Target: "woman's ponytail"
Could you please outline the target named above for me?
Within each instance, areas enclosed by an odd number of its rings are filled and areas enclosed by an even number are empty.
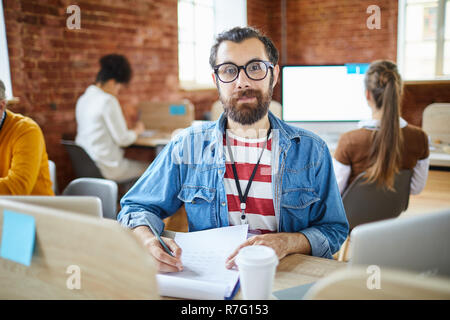
[[[366,177],[368,182],[376,182],[392,190],[394,186],[395,175],[399,172],[401,165],[402,144],[403,140],[399,122],[400,114],[400,102],[402,91],[402,83],[395,64],[389,61],[376,61],[371,64],[366,76],[366,88],[372,95],[376,104],[376,108],[382,110],[382,116],[379,130],[373,131],[373,142],[371,146],[369,158],[369,167],[366,171]]]

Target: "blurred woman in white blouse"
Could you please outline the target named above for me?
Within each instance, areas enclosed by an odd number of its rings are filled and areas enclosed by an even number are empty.
[[[138,122],[132,130],[128,128],[117,97],[122,86],[129,83],[132,72],[129,62],[123,55],[109,54],[100,59],[101,67],[94,84],[89,86],[84,93],[78,100],[76,106],[76,114],[77,128],[76,143],[84,148],[99,168],[104,177],[118,182],[122,182],[139,177],[147,169],[147,163],[125,158],[123,148],[132,144],[145,129],[142,122]]]

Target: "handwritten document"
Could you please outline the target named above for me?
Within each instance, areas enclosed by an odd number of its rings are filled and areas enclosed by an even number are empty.
[[[226,269],[225,264],[226,258],[241,244],[247,239],[248,225],[233,226],[186,233],[176,233],[174,239],[182,250],[182,262],[184,268],[182,272],[158,274],[157,279],[160,295],[165,296],[193,299],[222,299],[231,297],[238,280],[238,271]]]

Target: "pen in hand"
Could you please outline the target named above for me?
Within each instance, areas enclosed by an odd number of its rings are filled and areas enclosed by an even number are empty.
[[[159,235],[158,232],[154,229],[152,225],[149,225],[150,228],[152,232],[158,240],[163,248],[170,256],[174,257],[173,253],[170,250]]]

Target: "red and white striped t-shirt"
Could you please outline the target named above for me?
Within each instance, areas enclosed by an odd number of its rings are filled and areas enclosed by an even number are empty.
[[[246,203],[246,214],[250,232],[254,234],[273,232],[277,232],[277,225],[273,203],[272,184],[271,166],[272,134],[268,141],[249,191]],[[267,138],[252,139],[242,138],[228,132],[228,139],[230,143],[232,155],[234,159],[242,193],[244,194],[249,180],[260,155]],[[224,181],[228,205],[228,213],[230,225],[237,225],[241,224],[241,218],[240,200],[235,181],[225,134],[223,140],[226,159],[226,171],[224,177]]]

